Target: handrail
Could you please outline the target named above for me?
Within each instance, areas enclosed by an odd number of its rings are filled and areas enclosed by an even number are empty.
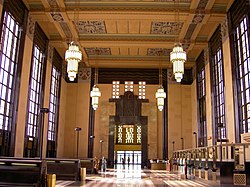
[[[205,147],[201,147],[181,150],[177,150],[172,153],[172,158],[175,164],[182,165],[186,162],[191,163],[191,160],[194,167],[198,166],[198,170],[202,168],[202,163],[205,164],[203,169],[208,169],[209,167],[209,163],[212,159],[212,170],[216,170],[216,163],[220,162],[221,163],[226,161],[229,162],[234,162],[235,164],[235,168],[242,169],[244,169],[245,163],[246,161],[250,161],[250,143],[226,143],[224,144],[216,145]]]

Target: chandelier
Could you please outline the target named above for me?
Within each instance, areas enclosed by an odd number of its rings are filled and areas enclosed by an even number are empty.
[[[172,64],[173,62],[173,72],[175,76],[175,78],[177,82],[181,82],[182,78],[183,78],[184,70],[184,64],[186,60],[187,56],[186,57],[186,52],[183,50],[182,45],[181,43],[176,43],[173,49],[173,50],[170,54],[170,60]]]
[[[157,90],[157,91],[155,95],[157,100],[157,104],[159,111],[162,111],[164,107],[164,100],[166,97],[166,92],[164,92],[164,89],[161,84],[158,89]]]
[[[170,54],[170,60],[172,64],[173,62],[173,72],[175,76],[175,78],[177,82],[181,82],[182,78],[183,78],[184,70],[184,64],[187,58],[186,52],[184,51],[181,43],[180,42],[176,42],[174,46],[173,50]],[[179,0],[177,0],[177,15],[174,16],[177,17],[177,21],[176,19],[177,25],[176,30],[176,34],[178,34],[180,33],[180,29],[179,14]],[[175,41],[177,41],[177,37],[179,37],[176,35]]]
[[[91,105],[92,103],[92,108],[95,110],[98,108],[99,100],[100,95],[101,97],[101,93],[97,85],[98,78],[98,74],[97,70],[98,71],[96,67],[95,69],[95,83],[93,87],[92,86],[92,91],[90,93],[90,97],[92,98],[92,102]]]
[[[73,42],[72,41],[69,45],[69,49],[66,51],[65,55],[65,59],[67,62],[67,70],[68,76],[70,81],[74,81],[75,77],[76,79],[76,75],[78,72],[78,64],[82,59],[82,53],[79,49],[79,46]]]
[[[155,96],[157,100],[157,104],[159,111],[162,111],[164,107],[164,100],[166,97],[166,92],[165,92],[163,87],[162,84],[162,69],[160,65],[159,74],[159,88],[158,88],[156,93]]]

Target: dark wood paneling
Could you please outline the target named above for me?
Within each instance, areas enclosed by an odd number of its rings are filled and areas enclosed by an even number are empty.
[[[59,54],[56,49],[54,49],[53,54],[52,64],[55,65],[56,68],[61,71],[62,70],[62,66],[63,60]]]
[[[42,50],[45,55],[46,56],[47,56],[46,52],[47,52],[48,39],[46,35],[43,31],[38,23],[35,24],[34,40],[34,44],[36,44],[40,49],[41,50]]]
[[[234,31],[234,29],[239,23],[242,19],[244,15],[249,15],[250,11],[250,4],[249,0],[235,0],[231,7],[230,8],[227,15],[229,20],[228,22],[229,28],[229,33],[233,33]]]
[[[196,77],[200,71],[201,73],[201,71],[205,66],[204,49],[199,56],[196,61]]]
[[[22,26],[26,20],[25,19],[26,15],[28,11],[26,7],[22,1],[20,0],[4,0],[4,9],[11,13],[17,22],[19,22]]]
[[[120,81],[121,84],[124,84],[125,81],[132,81],[135,83],[133,84],[138,84],[139,81],[146,81],[146,84],[159,84],[159,70],[157,69],[131,69],[133,68],[127,69],[113,69],[102,68],[98,69],[98,83],[101,84],[112,84],[112,81]],[[167,74],[165,73],[163,73],[163,79],[165,79],[167,78]],[[94,71],[95,70],[91,71],[94,72]]]

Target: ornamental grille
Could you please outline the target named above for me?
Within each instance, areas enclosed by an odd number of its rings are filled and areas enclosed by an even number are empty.
[[[234,174],[234,185],[240,185],[245,186],[246,184],[246,174]]]

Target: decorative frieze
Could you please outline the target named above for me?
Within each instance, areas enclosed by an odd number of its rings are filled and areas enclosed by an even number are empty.
[[[222,24],[221,23],[221,28],[222,42],[223,42],[227,39],[229,35],[228,34],[228,21],[227,16],[226,16]]]
[[[50,12],[50,14],[52,18],[55,22],[64,22],[65,21],[61,13],[59,12]]]
[[[171,49],[161,48],[148,48],[147,51],[147,56],[169,56],[169,55],[171,51]]]
[[[81,63],[79,64],[78,73],[78,82],[90,82],[91,78],[91,68],[87,68],[83,66],[83,63]]]
[[[53,56],[54,48],[50,43],[48,46],[48,50],[47,59],[51,64],[52,62]]]
[[[152,22],[151,25],[151,34],[157,34],[168,35],[172,35],[179,34],[180,31],[183,25],[183,21],[182,23],[174,22]]]
[[[79,21],[75,22],[75,25],[77,29],[79,34],[105,34],[107,33],[106,30],[105,22],[103,21]]]
[[[111,49],[109,48],[98,48],[100,47],[96,48],[92,47],[94,48],[84,48],[85,51],[88,56],[91,55],[111,55]]]
[[[199,14],[195,14],[192,21],[193,24],[197,24],[201,23],[204,17],[204,14],[197,13]]]
[[[33,40],[35,28],[35,23],[36,23],[29,14],[28,18],[27,29],[27,36],[32,40]]]
[[[204,62],[206,66],[209,62],[209,50],[208,46],[205,50],[204,48]]]

